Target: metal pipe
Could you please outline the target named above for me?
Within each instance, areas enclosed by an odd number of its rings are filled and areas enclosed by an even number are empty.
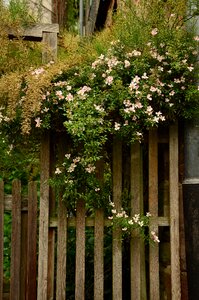
[[[84,4],[83,0],[80,0],[79,3],[79,30],[80,36],[83,36],[84,34],[83,26],[84,20]]]

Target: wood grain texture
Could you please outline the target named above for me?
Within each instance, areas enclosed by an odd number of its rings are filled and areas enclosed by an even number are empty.
[[[158,140],[157,129],[149,131],[149,210],[153,217],[158,217]],[[159,248],[158,244],[154,245],[149,245],[149,266],[150,288],[150,298],[151,300],[155,299],[158,300],[160,299],[159,269]],[[158,235],[158,225],[152,222],[149,227],[150,232],[153,231]]]
[[[50,141],[49,134],[45,134],[42,139],[41,148],[41,167],[40,190],[40,194],[39,217],[39,242],[38,265],[38,281],[37,296],[37,300],[47,300],[47,291],[48,269],[48,238],[49,216],[49,186],[48,182],[49,178],[50,162]]]
[[[171,254],[171,279],[172,295],[172,299],[179,300],[181,299],[181,293],[180,270],[180,248],[179,225],[179,178],[178,155],[178,125],[176,124],[171,126],[170,125],[169,136],[169,175],[170,183],[169,187],[170,201],[170,232]]]
[[[85,204],[83,200],[80,200],[77,204],[76,228],[76,258],[75,279],[75,300],[84,300],[85,298]]]
[[[57,239],[57,272],[56,279],[57,277],[56,283],[57,281],[56,288],[56,299],[66,299],[66,267],[67,247],[67,211],[65,203],[63,203],[63,200],[61,196],[59,197],[58,210],[58,218]]]
[[[150,219],[152,224],[160,226],[169,226],[170,224],[170,218],[168,217],[151,217]],[[86,217],[85,219],[85,223],[86,227],[94,227],[95,225],[95,219],[92,217]],[[68,227],[76,227],[76,218],[74,217],[70,217],[67,219],[68,225]],[[52,227],[57,227],[58,225],[58,220],[56,217],[50,219],[50,223],[49,226]],[[105,218],[104,221],[104,226],[107,227],[112,226],[111,220]]]
[[[42,41],[44,45],[44,49],[42,55],[42,62],[44,63],[48,63],[50,61],[55,61],[57,58],[57,33],[51,32],[43,32],[43,34]]]
[[[38,25],[31,26],[24,29],[21,29],[21,32],[19,32],[20,35],[25,37],[42,38],[43,36],[43,32],[47,32],[56,33],[56,35],[59,31],[59,25],[57,24],[36,24]],[[13,33],[11,29],[7,32],[11,35],[13,35]]]
[[[103,210],[98,209],[95,213],[95,217],[94,238],[94,300],[103,300],[104,298],[104,215]]]
[[[4,242],[4,182],[2,181],[0,181],[0,299],[3,299],[3,260]]]
[[[37,186],[36,182],[29,182],[28,189],[28,236],[27,257],[27,284],[26,299],[31,300],[35,300],[37,296],[36,282],[37,276]]]
[[[144,243],[139,237],[137,232],[133,230],[131,241],[130,247],[131,247],[130,253],[130,257],[131,283],[131,300],[146,299],[146,283],[145,256]],[[131,216],[134,216],[136,214],[143,214],[143,179],[142,160],[141,147],[139,143],[136,143],[131,146]]]
[[[11,269],[10,290],[10,300],[20,300],[20,277],[21,255],[21,182],[17,179],[13,181],[12,186],[12,201],[13,199],[12,206],[12,223],[11,244]]]
[[[27,244],[28,238],[27,240],[28,228],[28,212],[26,211],[21,211],[21,254],[20,273],[20,300],[24,300],[26,299],[27,281]]]
[[[113,299],[116,300],[121,300],[122,298],[122,240],[121,229],[119,228],[113,230],[112,254],[112,259],[113,279],[113,283],[112,281],[113,289]],[[122,144],[119,140],[114,140],[113,147],[113,201],[115,205],[116,210],[119,211],[121,208],[122,185]]]

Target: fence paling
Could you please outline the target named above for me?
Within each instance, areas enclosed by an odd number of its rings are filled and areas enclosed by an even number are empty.
[[[39,246],[38,269],[38,283],[37,300],[47,300],[47,291],[48,269],[48,240],[49,218],[49,186],[48,182],[49,178],[50,162],[50,155],[49,146],[50,142],[49,138],[49,134],[45,134],[42,139],[41,152],[41,177],[40,182],[41,180],[40,187],[40,205],[39,228]]]
[[[20,277],[21,255],[21,184],[19,180],[14,180],[12,186],[12,197],[13,201],[12,202],[12,225],[11,246],[11,271],[10,292],[10,300],[20,300]]]
[[[0,299],[4,298],[3,297],[3,259],[4,239],[4,185],[3,181],[0,181]]]
[[[149,131],[149,211],[154,217],[158,217],[158,142],[157,129]],[[149,245],[149,258],[150,292],[150,300],[156,299],[156,300],[160,299],[159,282],[159,249],[158,245]],[[155,231],[158,235],[158,224],[151,222],[149,231]]]
[[[131,284],[131,299],[133,300],[146,299],[146,282],[145,277],[146,279],[145,266],[145,255],[144,244],[138,236],[136,232],[132,232],[130,256]],[[131,145],[131,215],[143,213],[143,180],[142,161],[141,148],[139,143]]]
[[[179,185],[178,187],[179,180],[178,175],[179,177],[178,164],[178,128],[177,124],[170,126],[169,137],[169,172],[170,184],[169,188],[170,198],[170,229],[171,251],[171,279],[172,299],[177,300],[181,299],[181,293],[180,272],[180,252],[179,247],[180,249],[179,242]]]
[[[28,215],[27,211],[25,211],[21,210],[21,255],[20,274],[20,300],[24,300],[26,299],[27,281],[27,250],[28,224]]]
[[[122,298],[122,250],[121,229],[117,228],[113,230],[113,245],[112,254],[113,282],[113,292],[112,290],[114,300],[121,300]],[[121,206],[122,186],[122,143],[119,141],[115,140],[113,144],[113,201],[115,205],[116,211],[120,210]]]
[[[67,210],[62,198],[61,199],[61,195],[59,198],[58,209],[58,218],[57,239],[57,274],[56,279],[57,277],[56,292],[56,299],[66,299],[66,267],[67,247]]]
[[[85,298],[85,204],[83,200],[79,200],[77,204],[76,228],[76,257],[75,278],[75,300],[84,300]]]
[[[103,249],[104,243],[104,215],[103,210],[98,209],[100,210],[96,210],[95,217],[94,238],[94,300],[103,300],[104,298],[104,253]]]
[[[34,182],[30,182],[28,186],[28,232],[27,259],[27,282],[26,299],[31,300],[35,300],[36,298],[36,294],[37,288],[36,290],[37,264],[37,184]]]

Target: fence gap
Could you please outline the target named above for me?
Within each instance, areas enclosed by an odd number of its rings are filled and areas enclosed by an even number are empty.
[[[77,202],[77,206],[76,227],[76,257],[75,276],[75,300],[84,300],[85,298],[85,201],[81,200]]]
[[[169,135],[169,173],[170,183],[169,187],[170,201],[170,233],[171,255],[171,279],[172,299],[181,299],[181,294],[180,271],[180,260],[179,227],[179,179],[178,156],[178,125],[176,124],[170,126]]]
[[[37,186],[36,182],[29,182],[28,187],[28,236],[27,257],[27,284],[26,299],[31,300],[32,300],[36,299],[37,291],[36,287],[37,269]]]
[[[112,259],[113,287],[113,292],[112,290],[114,300],[122,300],[122,235],[120,227],[113,230],[113,233]],[[115,205],[115,208],[118,212],[121,208],[122,185],[122,145],[121,141],[115,139],[113,143],[113,201]]]
[[[10,291],[10,300],[20,300],[20,281],[21,259],[21,182],[17,179],[13,181],[12,186],[12,224],[11,245],[11,270]]]
[[[152,129],[154,130],[149,131],[149,210],[153,217],[157,220],[153,222],[151,221],[149,228],[150,232],[153,231],[158,235],[158,225],[157,221],[158,213],[158,136],[157,129]],[[158,300],[160,299],[159,268],[159,245],[149,245],[149,267],[150,289],[150,298],[151,300],[155,299]]]
[[[0,184],[0,299],[3,299],[3,264],[4,258],[3,260],[4,254],[4,183],[1,179]]]

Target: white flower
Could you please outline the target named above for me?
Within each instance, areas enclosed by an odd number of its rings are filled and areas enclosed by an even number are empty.
[[[148,94],[147,97],[148,100],[152,100],[152,95],[150,94]]]
[[[105,80],[105,82],[107,85],[111,85],[113,81],[113,77],[112,76],[108,76]]]
[[[114,128],[117,132],[120,128],[121,126],[119,123],[115,122],[114,127]]]
[[[146,73],[145,72],[142,76],[142,79],[148,79],[148,77]]]
[[[130,62],[127,60],[125,60],[124,63],[125,68],[128,68],[130,66]]]
[[[157,35],[158,31],[157,27],[156,29],[155,27],[153,30],[152,28],[151,35],[153,36]]]
[[[151,231],[151,237],[153,241],[159,243],[160,241],[158,237],[154,231]]]
[[[41,121],[40,117],[39,117],[35,119],[36,125],[35,126],[39,128],[40,126],[41,128],[42,119]]]
[[[124,231],[127,231],[127,227],[125,227],[121,229]]]
[[[130,225],[133,225],[134,223],[132,219],[128,221],[129,226]]]
[[[186,68],[191,72],[193,71],[194,67],[193,66],[190,66]]]
[[[70,92],[66,97],[67,102],[68,101],[72,101],[74,97],[73,96]]]
[[[100,112],[104,112],[104,108],[100,105],[98,105],[94,104],[95,109]]]
[[[94,171],[96,167],[93,165],[90,164],[85,168],[86,172],[90,173],[94,172]]]
[[[57,167],[55,171],[55,174],[61,174],[63,172],[60,170],[61,169]]]

